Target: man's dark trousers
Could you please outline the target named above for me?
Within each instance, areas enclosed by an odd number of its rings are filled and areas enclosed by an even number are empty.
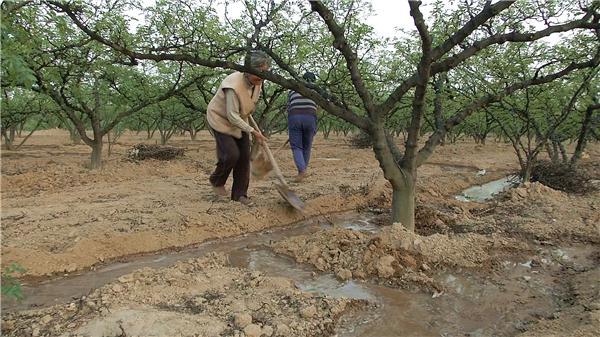
[[[217,156],[218,162],[215,170],[211,175],[209,179],[212,186],[217,187],[224,186],[232,170],[233,170],[233,184],[231,194],[231,199],[237,201],[243,196],[247,197],[247,192],[249,184],[250,174],[250,142],[248,133],[242,131],[242,137],[238,139],[232,136],[213,130],[216,143]]]

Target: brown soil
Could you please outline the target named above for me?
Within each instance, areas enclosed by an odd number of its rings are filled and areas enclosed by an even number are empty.
[[[89,160],[89,147],[69,145],[68,134],[58,131],[37,132],[20,151],[2,151],[2,262],[17,261],[25,267],[28,275],[39,276],[75,271],[127,255],[186,246],[214,238],[228,237],[292,223],[304,217],[289,208],[272,186],[272,179],[252,182],[249,193],[256,205],[249,208],[236,202],[216,199],[211,192],[208,177],[215,165],[214,142],[209,134],[200,135],[197,141],[176,137],[169,145],[187,149],[183,159],[169,161],[147,160],[138,163],[127,161],[127,149],[144,140],[141,134],[123,136],[110,157],[105,156],[104,169],[91,172],[85,167]],[[372,151],[351,149],[342,138],[324,139],[316,138],[310,176],[300,184],[291,181],[295,173],[289,150],[280,151],[276,157],[293,190],[306,202],[306,217],[349,210],[366,205],[389,207],[389,192]],[[436,155],[420,171],[420,198],[451,196],[466,187],[489,180],[515,168],[508,145],[490,145],[488,149],[468,143],[445,146],[441,152],[453,155]],[[271,141],[273,148],[283,144],[284,138],[278,135]],[[482,178],[473,174],[482,167],[491,172]],[[469,164],[462,164],[466,155]]]
[[[491,142],[484,146],[466,142],[443,146],[419,171],[416,234],[389,223],[390,191],[371,150],[352,149],[344,138],[316,139],[309,177],[300,183],[291,182],[295,172],[288,149],[275,155],[293,190],[306,202],[306,215],[297,214],[280,197],[272,186],[272,178],[252,182],[249,193],[255,205],[251,207],[213,197],[207,178],[214,166],[214,143],[209,134],[203,134],[195,141],[175,137],[169,145],[187,149],[183,158],[168,161],[146,160],[136,163],[127,160],[127,150],[144,140],[142,135],[126,134],[113,149],[102,170],[88,171],[89,147],[69,145],[67,133],[53,130],[36,133],[20,151],[2,151],[2,266],[14,261],[26,268],[27,278],[47,278],[101,265],[134,254],[147,254],[164,249],[176,249],[213,239],[242,235],[292,223],[303,219],[351,210],[369,210],[380,215],[373,221],[383,226],[379,233],[371,234],[335,228],[309,235],[292,237],[272,245],[276,251],[335,274],[339,279],[359,279],[395,287],[408,287],[436,295],[447,289],[433,276],[443,270],[467,270],[494,277],[503,261],[529,255],[543,247],[582,244],[598,248],[600,241],[600,192],[577,197],[534,183],[515,189],[490,203],[460,202],[453,198],[460,190],[516,172],[516,163],[510,145]],[[99,331],[111,336],[149,335],[149,331],[206,336],[329,336],[346,308],[363,307],[366,303],[332,299],[300,292],[287,280],[228,266],[225,255],[215,255],[156,270],[141,269],[68,304],[2,315],[2,333],[13,336],[95,335]],[[557,317],[539,317],[529,323],[523,336],[589,336],[600,326],[599,259],[584,268],[567,268],[551,276],[565,293],[554,295],[565,301]],[[594,143],[584,164],[591,169],[595,180],[600,176],[596,159],[600,157],[600,148]],[[274,136],[270,145],[275,148],[286,140],[283,136]],[[488,171],[483,177],[475,174],[481,169]],[[519,310],[520,303],[514,302],[511,310]]]
[[[134,273],[123,276],[118,281],[97,289],[78,301],[24,313],[4,315],[2,332],[15,336],[205,336],[239,336],[243,333],[247,336],[288,336],[293,332],[293,336],[321,336],[331,333],[338,317],[352,301],[342,299],[331,299],[308,295],[297,290],[289,279],[266,277],[260,273],[225,266],[227,262],[225,255],[210,255],[206,258],[196,259],[178,263],[173,267],[157,270],[146,268]]]

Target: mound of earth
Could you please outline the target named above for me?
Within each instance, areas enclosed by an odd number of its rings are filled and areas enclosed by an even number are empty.
[[[445,267],[456,267],[473,268],[492,267],[498,254],[507,251],[515,252],[528,250],[527,245],[513,239],[494,236],[486,236],[473,233],[455,235],[439,234],[422,236],[406,230],[401,224],[396,223],[375,234],[371,234],[342,229],[324,230],[312,235],[297,236],[274,244],[273,248],[276,252],[292,256],[298,262],[311,264],[321,271],[332,271],[341,279],[373,279],[403,287],[415,286],[434,292],[440,291],[442,287],[429,276],[433,270]]]
[[[227,256],[220,254],[212,254],[207,257],[180,262],[172,267],[157,270],[146,268],[121,277],[117,281],[102,287],[74,302],[43,309],[2,314],[2,336],[173,336],[244,336],[249,337],[272,336],[323,336],[331,333],[338,318],[354,302],[346,299],[335,299],[303,293],[296,288],[289,279],[265,276],[259,272],[227,267]]]
[[[511,236],[520,236],[540,242],[551,243],[555,244],[561,242],[589,242],[596,243],[600,242],[600,194],[597,190],[587,197],[578,195],[574,195],[555,190],[540,183],[534,183],[526,183],[522,186],[509,191],[504,198],[500,200],[490,207],[485,215],[479,218],[476,222],[483,223],[492,223],[497,231],[502,231]]]

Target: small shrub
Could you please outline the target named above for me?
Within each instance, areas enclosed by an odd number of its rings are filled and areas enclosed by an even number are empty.
[[[4,269],[1,276],[1,282],[0,287],[2,295],[8,296],[14,298],[18,300],[22,300],[24,296],[23,296],[21,284],[14,274],[19,273],[25,272],[25,269],[18,264],[13,262],[12,264]]]
[[[585,172],[567,164],[559,163],[553,163],[549,161],[538,161],[532,169],[531,181],[535,182],[536,181],[541,183],[556,190],[560,190],[568,193],[585,194],[595,190],[596,188],[590,183],[591,177]]]
[[[373,143],[371,136],[364,132],[360,132],[360,133],[354,135],[350,137],[349,142],[352,147],[360,149],[368,148],[372,147]]]
[[[143,160],[151,158],[161,160],[170,160],[184,155],[184,149],[167,146],[153,145],[142,144],[138,144],[128,151],[128,158],[131,160]]]

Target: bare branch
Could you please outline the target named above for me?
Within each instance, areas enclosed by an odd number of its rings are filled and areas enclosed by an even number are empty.
[[[339,26],[335,20],[333,13],[329,9],[325,7],[321,1],[310,1],[312,10],[318,13],[324,21],[334,38],[334,47],[340,51],[346,60],[346,65],[350,72],[352,82],[357,92],[361,99],[367,113],[372,119],[377,119],[376,112],[373,100],[360,74],[360,71],[358,67],[358,58],[356,52],[352,50],[345,38],[343,28]]]
[[[597,67],[600,63],[600,48],[594,57],[586,62],[578,63],[572,63],[560,71],[540,77],[534,78],[510,85],[505,88],[500,92],[496,94],[489,94],[474,101],[452,117],[446,121],[444,128],[436,130],[429,138],[424,146],[419,152],[417,162],[419,166],[426,161],[445,134],[473,113],[478,110],[495,102],[499,101],[505,97],[519,90],[525,89],[531,86],[545,84],[567,75],[574,71],[588,68]]]
[[[422,55],[417,70],[417,82],[412,104],[411,122],[408,131],[408,135],[405,146],[405,154],[401,164],[405,167],[413,167],[416,160],[416,153],[418,145],[418,141],[425,108],[425,96],[430,75],[430,69],[432,60],[431,55],[431,48],[432,40],[422,14],[419,8],[422,2],[418,1],[409,1],[410,13],[417,28],[421,41]]]
[[[584,16],[577,20],[562,24],[548,27],[538,31],[527,33],[522,33],[514,31],[509,33],[494,35],[482,40],[474,42],[471,46],[456,54],[439,61],[436,60],[442,56],[461,41],[461,37],[465,38],[478,26],[469,21],[455,34],[439,46],[433,49],[432,56],[434,62],[431,67],[431,75],[449,71],[476,54],[480,51],[494,44],[501,44],[507,42],[530,42],[538,40],[556,33],[570,31],[576,29],[599,29],[598,17],[594,17],[593,11],[589,10]],[[416,86],[418,74],[414,74],[400,84],[381,105],[377,106],[377,110],[388,113],[397,102],[412,88]],[[496,7],[494,11],[484,9],[478,16],[482,14],[481,20],[486,20],[498,14],[501,8]],[[500,1],[494,5],[502,3],[508,3],[508,1]],[[459,36],[455,36],[461,31],[463,33]],[[483,15],[484,11],[488,14]],[[472,28],[465,29],[467,26]]]
[[[461,43],[478,28],[484,24],[491,18],[495,16],[512,5],[516,1],[500,1],[493,5],[486,5],[481,12],[474,16],[464,25],[447,39],[432,50],[431,55],[432,60],[436,61],[451,50],[457,45]],[[414,75],[405,81],[393,91],[384,103],[376,108],[384,113],[389,112],[392,108],[408,90],[416,85],[416,75]],[[440,71],[435,71],[435,73],[442,72]]]

